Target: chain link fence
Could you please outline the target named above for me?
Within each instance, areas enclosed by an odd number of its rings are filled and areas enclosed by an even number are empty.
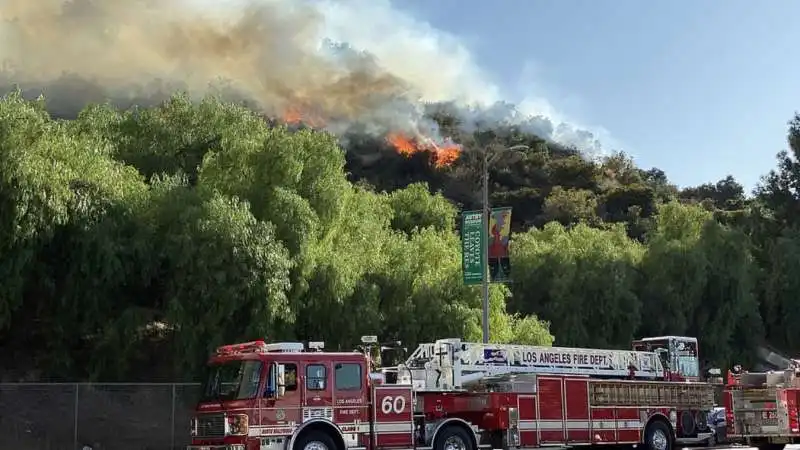
[[[100,384],[78,383],[48,384],[42,383],[0,383],[0,449],[33,450],[182,450],[189,442],[189,422],[200,388],[198,384],[158,383],[142,384]]]

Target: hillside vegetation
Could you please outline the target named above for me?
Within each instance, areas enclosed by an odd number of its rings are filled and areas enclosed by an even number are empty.
[[[524,155],[498,155],[491,169],[493,205],[513,206],[512,286],[491,286],[491,326],[493,341],[624,348],[634,336],[662,334],[698,335],[704,357],[716,365],[750,361],[753,346],[764,344],[795,354],[800,350],[800,335],[791,331],[800,287],[799,169],[800,117],[789,125],[790,152],[779,153],[777,166],[750,199],[732,177],[682,191],[671,185],[663,171],[638,169],[625,155],[616,154],[597,162],[507,125],[465,134],[447,105],[432,105],[430,114],[465,150],[452,167],[436,168],[427,153],[400,156],[383,139],[357,134],[343,136],[346,150],[332,134],[271,123],[243,107],[211,98],[195,104],[179,94],[159,107],[121,111],[109,106],[89,106],[71,121],[51,118],[43,101],[29,102],[14,94],[0,101],[0,346],[11,366],[6,379],[193,380],[209,349],[221,343],[257,338],[325,340],[328,348],[350,349],[364,333],[402,341],[406,346],[451,335],[480,340],[480,289],[462,286],[458,213],[478,206],[481,153],[520,143],[531,147]]]

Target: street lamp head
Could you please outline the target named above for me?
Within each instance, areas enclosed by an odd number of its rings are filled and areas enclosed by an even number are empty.
[[[507,148],[506,150],[511,151],[526,151],[531,149],[528,145],[520,144],[519,145],[515,145]]]
[[[531,149],[528,145],[520,144],[508,147],[487,147],[484,151],[484,158],[487,165],[491,164],[498,158],[504,157],[507,158],[511,155],[511,161],[517,161],[526,154],[523,152]],[[483,169],[488,171],[488,168]]]

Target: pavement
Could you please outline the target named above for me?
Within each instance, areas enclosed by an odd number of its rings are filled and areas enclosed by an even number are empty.
[[[701,450],[705,449],[722,450],[758,450],[754,447],[749,447],[742,445],[732,445],[728,444],[712,447],[685,447],[681,450]],[[794,444],[785,446],[785,450],[800,450],[800,445]]]

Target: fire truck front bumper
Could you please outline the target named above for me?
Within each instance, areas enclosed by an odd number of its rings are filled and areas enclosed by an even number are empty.
[[[186,447],[186,450],[245,450],[245,444],[227,444],[225,445],[190,445]]]

